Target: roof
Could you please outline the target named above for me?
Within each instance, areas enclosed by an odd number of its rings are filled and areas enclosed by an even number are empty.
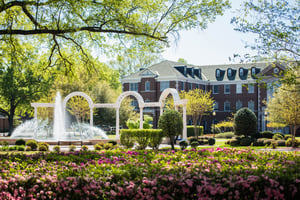
[[[128,76],[123,78],[122,81],[123,82],[138,80],[142,77],[147,76],[152,76],[157,79],[164,78],[188,79],[192,79],[208,81],[221,81],[244,80],[252,80],[255,78],[251,76],[251,69],[255,67],[257,75],[265,71],[270,68],[271,63],[250,63],[234,64],[212,65],[207,65],[199,66],[177,62],[166,60],[159,63],[153,65],[147,68],[142,69],[139,71]],[[187,70],[188,68],[201,69],[201,78],[194,76],[194,77],[187,73],[186,75],[176,68],[186,66]],[[216,71],[218,68],[221,72],[222,77],[218,79],[216,76]],[[244,72],[245,72],[244,77],[240,77],[239,73],[239,69],[245,69]],[[228,77],[228,69],[232,69],[233,75],[232,77]]]

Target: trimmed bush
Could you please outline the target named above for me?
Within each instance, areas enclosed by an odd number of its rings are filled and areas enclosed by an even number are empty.
[[[190,137],[195,136],[194,130],[194,126],[193,125],[191,126],[187,126],[187,137]],[[199,136],[203,135],[204,131],[204,127],[202,126],[197,126],[197,131],[198,129]]]
[[[292,138],[292,135],[288,134],[284,136],[284,139],[287,140],[290,138]]]
[[[109,140],[108,143],[111,143],[113,145],[117,145],[117,142],[114,140]]]
[[[25,151],[25,146],[23,145],[18,145],[17,147],[16,145],[16,150],[19,151]]]
[[[287,141],[284,140],[276,140],[277,144],[277,146],[285,146],[285,142]]]
[[[239,146],[240,144],[239,140],[235,138],[233,139],[228,140],[228,144],[231,146]]]
[[[49,149],[49,144],[44,142],[39,142],[38,145],[38,151],[48,151]]]
[[[274,132],[268,131],[264,131],[260,133],[260,138],[267,138],[272,139],[274,134],[272,133]]]
[[[70,153],[71,152],[75,151],[76,147],[75,145],[70,145],[69,148]]]
[[[215,143],[215,138],[208,138],[208,144],[210,145],[214,145]]]
[[[186,141],[180,141],[179,144],[182,150],[186,149],[188,145],[188,142]]]
[[[256,134],[257,130],[257,118],[253,111],[252,111],[248,108],[240,108],[234,116],[234,121],[233,119],[234,126],[233,124],[234,134],[236,135],[253,136]]]
[[[104,143],[103,148],[106,150],[110,150],[114,148],[114,145],[111,143]]]
[[[17,139],[15,143],[15,145],[21,146],[21,145],[25,146],[26,142],[24,139]]]
[[[190,142],[192,143],[190,144],[192,148],[196,148],[199,144],[199,142],[197,141],[192,141],[194,142]]]
[[[190,146],[192,142],[197,141],[198,143],[198,141],[195,137],[191,137],[190,136],[189,141]]]
[[[16,146],[11,146],[7,149],[10,151],[12,151],[16,150]]]
[[[290,139],[286,140],[286,143],[285,143],[287,147],[291,147],[292,145],[292,138],[288,138]],[[295,147],[299,147],[300,145],[300,141],[296,139],[295,140]]]
[[[82,146],[81,147],[82,152],[83,151],[87,151],[88,150],[88,146],[84,145]]]
[[[127,148],[132,148],[134,145],[134,135],[132,131],[133,130],[135,129],[121,129],[120,132],[120,144],[126,147]]]
[[[59,152],[60,150],[60,146],[59,145],[55,145],[53,148],[54,151]]]
[[[147,130],[151,133],[149,133],[149,146],[153,148],[154,149],[158,149],[160,144],[162,143],[163,137],[164,135],[161,129],[149,129]]]
[[[31,147],[30,146],[26,146],[25,149],[25,151],[31,151]]]
[[[283,135],[279,133],[275,133],[272,138],[272,139],[277,140],[283,140],[284,138],[284,136]]]
[[[32,151],[38,150],[37,149],[38,145],[36,141],[34,140],[30,140],[26,142],[26,146],[30,146]]]
[[[1,144],[4,148],[4,146],[9,146],[9,142],[5,140],[3,140],[2,142],[1,140]]]
[[[253,142],[253,146],[265,146],[264,141],[267,139],[265,138],[260,138],[258,139]]]
[[[98,151],[104,149],[104,143],[99,143],[94,145],[94,149]]]
[[[265,139],[264,141],[264,145],[268,145],[269,147],[273,142],[277,142],[275,140],[271,139]]]
[[[243,137],[245,138],[241,138],[239,142],[240,142],[240,146],[250,146],[253,141],[252,139],[248,137]]]
[[[222,138],[229,139],[234,137],[235,136],[233,132],[223,132],[225,133],[220,133],[215,135],[214,137],[217,138]]]

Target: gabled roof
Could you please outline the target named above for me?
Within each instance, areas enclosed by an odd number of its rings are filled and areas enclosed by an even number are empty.
[[[131,81],[140,79],[146,75],[153,76],[157,79],[163,78],[176,79],[190,79],[208,81],[216,81],[251,80],[256,79],[251,74],[251,69],[255,68],[257,75],[260,75],[273,65],[269,63],[247,63],[235,64],[213,65],[209,65],[199,66],[166,60],[159,63],[153,65],[147,68],[141,70],[128,76],[123,78],[121,82]],[[185,74],[181,72],[177,67],[181,67],[185,66],[188,68],[201,69],[201,79],[197,76],[192,77],[189,73]],[[219,68],[222,72],[223,77],[219,78],[216,77],[216,72]],[[232,69],[233,77],[228,77],[227,75],[228,69]],[[245,75],[240,77],[239,70],[244,68]],[[281,67],[283,71],[285,66],[281,65]]]

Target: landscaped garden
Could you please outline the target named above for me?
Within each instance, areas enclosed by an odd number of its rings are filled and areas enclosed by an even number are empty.
[[[28,154],[1,154],[0,199],[300,199],[300,175],[299,171],[300,163],[300,152],[268,152],[245,149],[238,150],[233,148],[210,148],[208,149],[193,149],[180,151],[164,150],[131,150],[119,149],[104,151],[51,152]]]

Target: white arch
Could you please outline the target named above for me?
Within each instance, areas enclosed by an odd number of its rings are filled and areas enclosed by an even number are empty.
[[[116,102],[116,107],[119,108],[120,108],[122,102],[125,97],[130,96],[134,96],[137,100],[140,108],[143,108],[145,105],[144,101],[141,95],[138,93],[134,91],[125,91],[127,92],[123,92],[118,98]]]
[[[83,92],[80,92],[76,91],[78,92],[73,92],[69,94],[64,98],[62,106],[63,106],[63,116],[64,120],[63,125],[65,121],[65,117],[66,105],[70,98],[74,97],[75,96],[81,96],[87,100],[89,105],[90,111],[90,125],[93,126],[93,112],[94,104],[92,100],[87,94]]]
[[[168,88],[164,90],[161,95],[159,99],[159,103],[162,105],[164,100],[166,99],[169,94],[172,94],[174,101],[179,101],[180,99],[179,95],[177,90],[173,88]]]

